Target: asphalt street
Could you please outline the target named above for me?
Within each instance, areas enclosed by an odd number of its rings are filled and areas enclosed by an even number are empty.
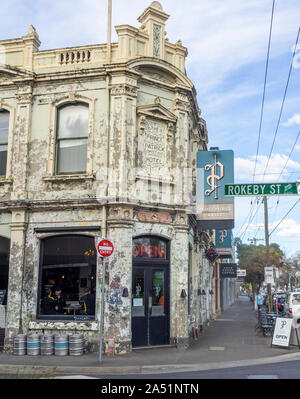
[[[220,379],[245,378],[257,378],[269,376],[270,379],[295,379],[300,378],[300,363],[300,351],[298,346],[292,346],[288,349],[271,346],[272,336],[264,337],[255,327],[257,320],[257,315],[248,297],[239,297],[236,302],[210,323],[188,349],[184,350],[173,347],[134,350],[130,353],[120,356],[103,356],[103,363],[99,364],[97,353],[88,353],[81,356],[15,356],[10,353],[0,352],[0,378],[8,378],[23,379],[27,377],[39,379],[67,378],[75,375],[79,379],[86,377],[105,379],[106,378],[118,379],[122,378],[135,379],[162,379],[180,379],[190,378],[205,379],[216,378]]]

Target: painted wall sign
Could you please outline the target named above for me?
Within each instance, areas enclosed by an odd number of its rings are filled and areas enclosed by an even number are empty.
[[[209,228],[216,229],[228,229],[234,227],[234,197],[225,197],[225,184],[232,184],[234,180],[234,155],[232,150],[201,151],[197,153],[197,224],[199,229],[205,229]]]

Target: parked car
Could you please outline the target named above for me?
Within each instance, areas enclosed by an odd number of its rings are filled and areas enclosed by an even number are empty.
[[[290,317],[292,317],[299,314],[300,316],[300,292],[289,292],[286,299],[286,309]]]

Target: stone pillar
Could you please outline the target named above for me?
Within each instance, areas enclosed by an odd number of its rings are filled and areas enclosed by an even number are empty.
[[[107,273],[108,281],[105,311],[104,339],[106,343],[110,340],[114,340],[115,350],[116,354],[126,353],[131,351],[131,297],[132,275],[132,242],[133,220],[133,210],[130,206],[120,205],[114,205],[109,208],[108,219],[108,238],[114,242],[114,255],[109,261]],[[130,295],[126,297],[122,296],[125,287]]]
[[[180,347],[186,347],[188,343],[188,297],[181,298],[181,294],[183,290],[188,294],[188,269],[189,239],[189,232],[188,219],[186,213],[177,213],[174,226],[175,232],[171,245],[171,301],[170,299],[171,307],[170,323],[171,331],[171,343],[175,343]]]
[[[114,171],[115,185],[116,190],[115,195],[127,201],[129,187],[127,186],[129,174],[134,165],[135,153],[136,111],[137,85],[137,79],[124,76],[119,76],[112,79],[111,96],[111,122],[110,153],[112,154],[110,158],[110,168]]]
[[[26,210],[20,209],[12,211],[11,232],[10,260],[9,263],[9,277],[8,288],[7,309],[6,328],[5,337],[5,347],[8,348],[12,345],[13,336],[22,331],[22,300],[23,278],[23,267],[24,261],[25,241],[26,219]]]

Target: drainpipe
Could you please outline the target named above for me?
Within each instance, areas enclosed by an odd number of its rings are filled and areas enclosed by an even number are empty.
[[[107,177],[110,165],[110,81],[111,77],[107,72],[106,81],[106,118],[106,130],[107,146],[106,163]],[[107,231],[107,204],[104,204],[102,210],[102,237],[106,239]],[[109,196],[108,195],[108,182],[106,182],[105,191],[105,197]]]

